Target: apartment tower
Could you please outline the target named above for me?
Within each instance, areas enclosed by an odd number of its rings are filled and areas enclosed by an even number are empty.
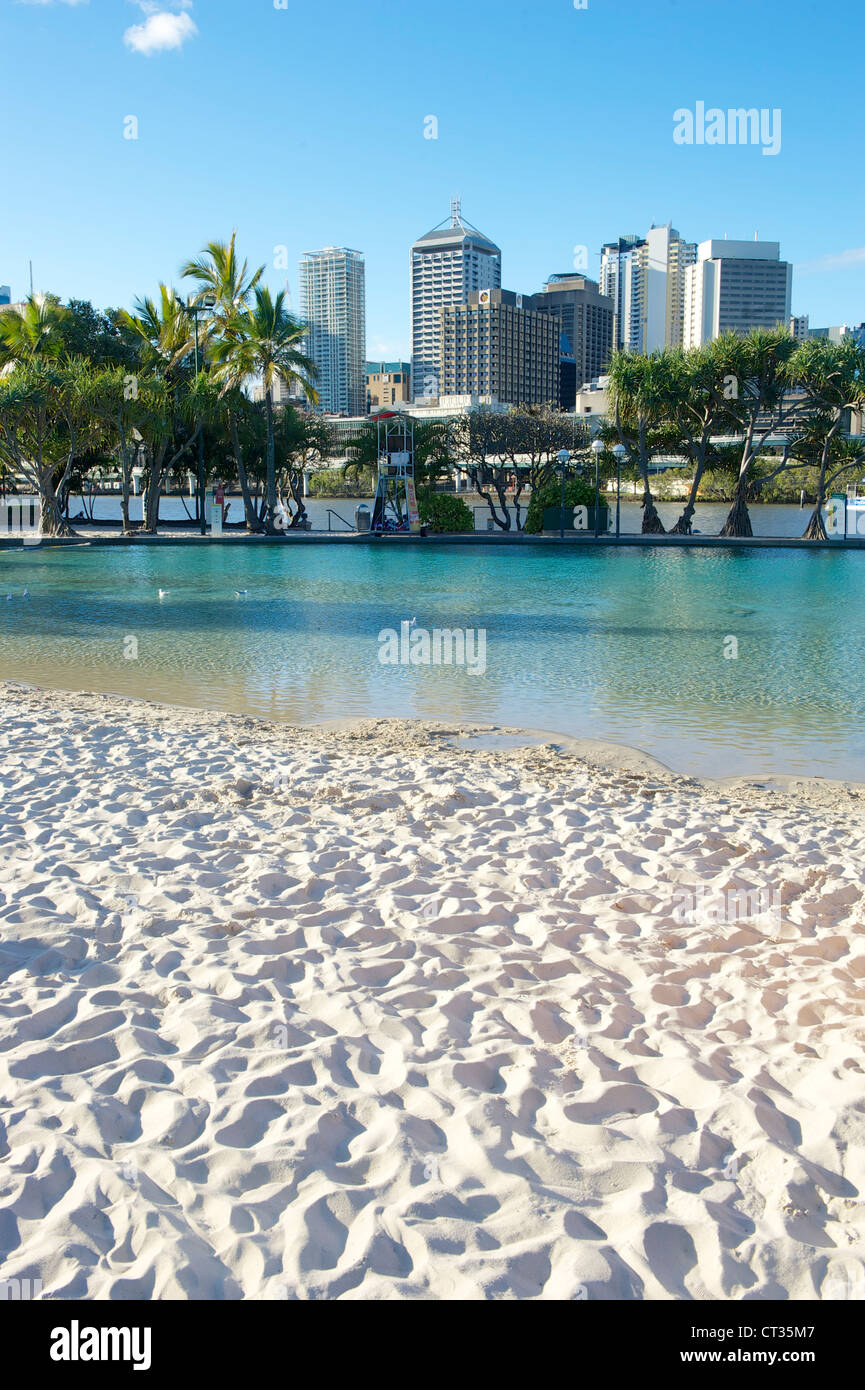
[[[360,416],[366,413],[365,263],[361,253],[345,247],[328,247],[318,251],[304,253],[299,268],[300,316],[308,325],[307,352],[319,370],[315,383],[319,398],[316,408],[319,412]]]

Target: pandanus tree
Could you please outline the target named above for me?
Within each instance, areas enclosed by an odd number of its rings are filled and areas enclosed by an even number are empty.
[[[22,306],[0,310],[0,451],[7,473],[21,478],[40,497],[42,534],[67,536],[72,532],[64,514],[68,488],[75,462],[96,442],[97,428],[88,407],[91,371],[84,359],[68,357],[62,331],[70,315],[54,296],[31,296]]]
[[[813,413],[809,434],[813,437],[809,453],[817,468],[817,487],[814,507],[804,534],[808,539],[827,539],[823,511],[828,489],[846,471],[858,466],[861,452],[854,443],[850,449],[842,448],[842,434],[851,412],[860,410],[865,402],[865,354],[852,338],[836,343],[823,339],[813,339],[800,344],[789,360],[786,375],[790,385],[803,394]]]
[[[755,464],[772,436],[796,430],[803,417],[803,402],[801,396],[790,393],[788,365],[796,349],[796,343],[784,327],[754,330],[745,337],[732,333],[722,335],[713,346],[719,374],[732,390],[727,402],[728,432],[740,435],[742,440],[731,509],[720,534],[724,536],[749,536],[753,535],[747,503],[748,490]]]
[[[267,287],[255,286],[253,306],[240,309],[225,325],[220,336],[210,344],[216,375],[226,389],[239,388],[249,379],[259,377],[263,386],[267,433],[266,446],[266,494],[265,525],[268,532],[274,532],[277,506],[274,388],[278,379],[289,386],[296,385],[310,402],[318,398],[313,382],[316,372],[315,364],[301,349],[307,328],[285,308],[285,292],[281,291],[274,297]]]
[[[616,436],[627,452],[629,464],[636,469],[642,482],[642,532],[648,534],[663,533],[665,529],[658,514],[652,492],[650,467],[654,457],[663,452],[675,451],[678,441],[677,427],[670,425],[676,396],[675,386],[680,368],[679,355],[669,349],[644,355],[626,351],[614,352],[609,369],[609,390]]]
[[[58,362],[33,359],[0,376],[0,455],[7,472],[23,480],[26,486],[39,495],[41,506],[41,532],[47,536],[68,536],[73,532],[65,516],[67,492],[75,464],[89,449],[101,443],[89,404],[92,387],[90,366],[80,359]]]
[[[723,464],[723,455],[713,438],[729,429],[729,402],[733,397],[734,383],[725,379],[715,344],[711,343],[685,352],[674,352],[669,355],[669,413],[680,437],[680,448],[694,469],[686,505],[670,533],[690,535],[700,486],[707,468]]]

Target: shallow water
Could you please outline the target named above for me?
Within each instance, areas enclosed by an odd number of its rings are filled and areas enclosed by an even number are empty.
[[[865,619],[865,558],[857,552],[589,549],[567,552],[543,548],[232,546],[0,551],[0,675],[57,687],[115,692],[296,722],[374,715],[488,722],[615,741],[643,748],[676,769],[703,774],[794,773],[865,779],[862,660]],[[414,618],[416,628],[484,628],[487,670],[474,674],[466,666],[381,665],[378,632]]]

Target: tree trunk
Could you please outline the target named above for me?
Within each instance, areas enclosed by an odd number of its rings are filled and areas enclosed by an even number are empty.
[[[696,455],[694,476],[686,505],[680,517],[671,529],[670,534],[692,535],[691,523],[695,512],[699,488],[705,468],[705,454],[702,442],[696,451]]]
[[[644,492],[642,504],[643,509],[642,534],[665,534],[665,528],[659,516],[650,490],[646,488]]]
[[[733,503],[720,535],[730,537],[751,537],[753,533],[748,508],[745,499],[745,492],[747,484],[747,477],[741,476],[737,485]]]
[[[819,500],[809,520],[809,522],[803,534],[803,538],[817,540],[827,540],[828,538],[822,513],[822,506]]]
[[[162,468],[165,452],[164,447],[160,452],[159,456],[151,455],[149,462],[146,491],[144,522],[143,530],[150,534],[156,534],[158,527],[158,516],[161,491]]]
[[[261,529],[258,515],[250,494],[249,485],[238,434],[236,420],[233,412],[229,412],[229,421],[232,444],[238,476],[242,494],[247,529],[256,533]]]
[[[267,438],[266,461],[267,491],[266,527],[268,534],[277,534],[274,521],[277,504],[275,466],[275,436],[272,388],[268,387],[265,394],[267,425]]]
[[[74,537],[75,533],[68,520],[63,514],[61,503],[54,489],[50,476],[40,481],[39,491],[41,506],[41,517],[40,530],[42,535],[54,537]]]

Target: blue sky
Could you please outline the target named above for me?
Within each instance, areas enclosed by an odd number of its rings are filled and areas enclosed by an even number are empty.
[[[409,342],[408,257],[411,241],[447,216],[451,195],[461,194],[464,214],[503,249],[503,285],[522,292],[536,291],[550,273],[572,268],[575,247],[585,245],[595,275],[601,242],[669,220],[690,241],[723,236],[780,240],[782,256],[794,262],[793,308],[817,326],[865,320],[865,236],[861,168],[861,96],[856,85],[865,26],[862,0],[834,0],[824,13],[807,0],[726,0],[719,5],[672,0],[591,0],[580,10],[569,0],[437,0],[434,5],[336,0],[127,0],[0,0],[0,42],[4,58],[3,216],[0,220],[0,280],[23,295],[31,256],[36,288],[127,307],[163,280],[179,283],[179,264],[211,238],[226,238],[236,225],[242,250],[278,286],[288,278],[296,306],[298,255],[326,244],[345,244],[366,253],[368,356],[407,355]],[[673,112],[706,108],[753,107],[782,110],[782,150],[773,157],[750,145],[676,145]],[[124,120],[138,120],[138,140],[124,139]],[[428,116],[438,119],[438,139],[423,138]]]

